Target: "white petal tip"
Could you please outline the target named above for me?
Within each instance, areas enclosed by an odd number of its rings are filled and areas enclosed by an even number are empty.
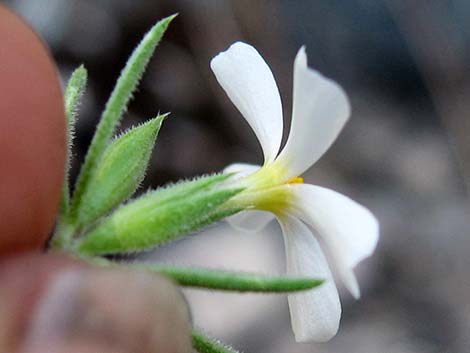
[[[250,45],[240,41],[237,41],[229,46],[227,49],[219,53],[215,56],[214,56],[210,62],[210,66],[213,71],[216,65],[217,65],[218,61],[222,60],[224,56],[231,54],[232,52],[246,49],[255,51],[257,53],[256,49]]]
[[[361,294],[359,288],[357,288],[353,290],[352,289],[351,293],[355,300],[359,300],[361,296]]]
[[[307,62],[306,47],[304,44],[299,50],[297,54],[294,62],[294,66],[300,65],[302,67],[307,67]]]
[[[360,290],[359,285],[358,283],[352,267],[348,268],[346,268],[348,267],[344,268],[340,271],[341,275],[341,276],[346,287],[351,294],[356,300],[359,299],[360,295]]]
[[[325,326],[321,329],[315,328],[314,332],[310,332],[303,330],[294,330],[294,335],[296,342],[302,343],[317,342],[321,343],[330,341],[337,333],[339,329],[339,325],[335,326],[327,327]]]
[[[248,44],[241,41],[236,41],[238,42],[234,42],[228,49],[228,50],[232,49],[241,48],[249,48],[254,49],[254,47]]]

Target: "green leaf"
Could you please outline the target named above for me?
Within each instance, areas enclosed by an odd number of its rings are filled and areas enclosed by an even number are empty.
[[[198,229],[200,225],[207,217],[215,212],[219,206],[241,191],[243,189],[223,188],[219,184],[230,175],[217,175],[200,179],[193,181],[180,183],[163,189],[151,192],[119,208],[100,223],[85,236],[77,242],[77,250],[82,254],[90,255],[120,253],[125,253],[144,250],[166,243]]]
[[[62,190],[62,194],[60,208],[60,218],[63,218],[67,214],[69,205],[69,184],[68,175],[70,167],[75,125],[75,118],[86,86],[87,78],[87,72],[84,66],[82,65],[73,71],[68,83],[64,95],[66,120],[67,126],[67,155],[65,171],[65,176]]]
[[[195,350],[200,353],[240,353],[232,348],[232,347],[225,345],[219,341],[213,338],[208,337],[200,332],[196,331],[197,330],[192,330],[191,336],[192,340],[192,345]]]
[[[157,264],[132,264],[128,267],[144,270],[150,272],[162,274],[170,278],[182,286],[228,291],[249,292],[267,292],[276,293],[301,291],[311,289],[321,285],[324,281],[319,279],[290,277],[282,276],[272,276],[207,269],[189,268],[185,268],[169,266],[165,266]]]
[[[91,223],[128,199],[135,191],[143,179],[146,171],[154,144],[163,120],[167,114],[160,116],[130,130],[114,140],[105,151],[99,165],[91,176],[89,182],[88,187],[83,197],[80,209],[78,211],[76,226],[79,228]]]
[[[79,175],[77,181],[76,189],[72,200],[71,209],[71,217],[75,218],[89,183],[90,179],[100,160],[115,130],[118,125],[134,92],[156,47],[167,28],[169,24],[176,15],[173,15],[163,19],[153,26],[133,52],[122,72],[107,103],[98,125]]]

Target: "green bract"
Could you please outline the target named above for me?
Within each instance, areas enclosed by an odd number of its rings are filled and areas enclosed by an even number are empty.
[[[134,252],[148,249],[175,239],[182,235],[199,229],[209,215],[216,213],[218,207],[242,190],[228,187],[220,187],[220,183],[227,178],[227,175],[216,175],[188,182],[184,182],[159,190],[153,191],[121,207],[101,222],[78,242],[77,248],[80,253],[90,255]]]
[[[132,195],[143,179],[145,174],[155,141],[165,115],[160,116],[128,131],[111,143],[105,151],[98,166],[90,177],[87,189],[82,199],[82,206],[78,212],[76,226],[81,227],[94,221],[125,201]]]

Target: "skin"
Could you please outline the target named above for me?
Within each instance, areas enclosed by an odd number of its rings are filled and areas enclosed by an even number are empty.
[[[0,352],[128,353],[183,353],[190,352],[189,315],[184,299],[175,286],[164,278],[124,270],[98,269],[60,253],[43,253],[46,241],[52,229],[59,200],[65,160],[65,122],[62,93],[55,65],[41,40],[22,20],[4,7],[0,7],[0,232]]]

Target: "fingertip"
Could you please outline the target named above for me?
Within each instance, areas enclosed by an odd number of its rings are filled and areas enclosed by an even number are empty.
[[[33,309],[37,304],[43,293],[60,270],[66,268],[71,269],[77,267],[83,267],[85,264],[69,257],[64,254],[55,254],[46,256],[38,253],[25,253],[18,256],[7,256],[2,258],[0,262],[0,282],[2,285],[0,292],[0,317],[0,352],[16,352],[18,347],[18,343],[23,336],[29,322]]]
[[[178,288],[165,277],[122,269],[107,269],[92,267],[83,262],[60,253],[44,255],[30,253],[0,261],[0,282],[3,288],[0,292],[0,352],[32,352],[126,353],[130,352],[161,353],[187,353],[191,351],[189,310],[184,298]]]
[[[5,7],[0,4],[0,90],[2,94],[0,105],[0,181],[0,254],[15,251],[40,248],[44,243],[52,227],[58,204],[64,171],[65,155],[65,117],[61,86],[55,65],[47,49],[32,29],[20,18]]]
[[[45,293],[32,317],[31,325],[24,348],[24,353],[37,353],[42,352],[57,353],[66,351],[85,353],[100,352],[105,353],[109,352],[132,353],[136,352],[157,353],[189,353],[191,349],[189,335],[189,319],[187,307],[174,286],[166,279],[142,273],[104,269],[75,269],[59,273]]]

